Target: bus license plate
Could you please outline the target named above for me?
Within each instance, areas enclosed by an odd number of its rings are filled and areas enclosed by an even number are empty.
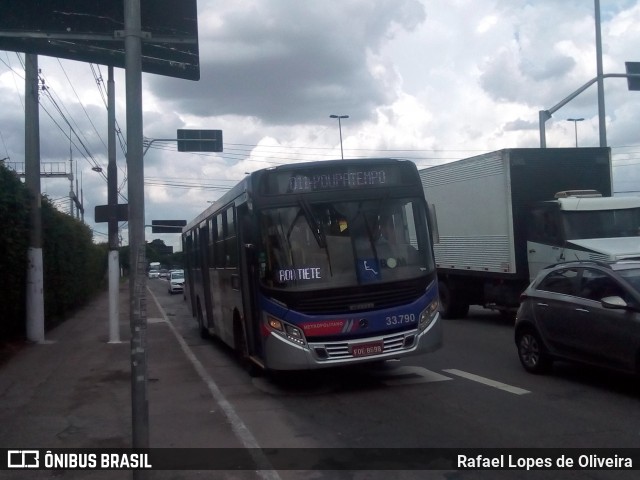
[[[367,343],[355,345],[351,346],[351,352],[354,357],[360,357],[374,355],[379,354],[383,352],[383,342],[373,342],[371,343]]]

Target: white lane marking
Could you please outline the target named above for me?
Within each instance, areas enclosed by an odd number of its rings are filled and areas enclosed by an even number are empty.
[[[148,290],[155,302],[162,315],[162,319],[152,318],[153,323],[166,323],[173,333],[186,356],[191,363],[202,380],[204,381],[213,397],[220,407],[229,421],[234,432],[243,444],[250,452],[258,468],[256,472],[259,477],[265,480],[282,480],[279,475],[262,452],[259,444],[251,432],[241,419],[231,404],[226,398],[220,389],[194,354],[167,316],[153,292],[147,287]]]
[[[492,387],[512,393],[518,395],[522,395],[526,394],[531,393],[530,391],[513,386],[470,373],[455,369],[446,369],[442,371],[444,371],[451,374],[484,384]]]
[[[405,385],[425,383],[452,380],[452,378],[445,376],[422,367],[414,366],[401,366],[396,368],[391,368],[387,370],[382,370],[373,374],[377,377],[382,377],[382,381],[385,385],[390,386]]]

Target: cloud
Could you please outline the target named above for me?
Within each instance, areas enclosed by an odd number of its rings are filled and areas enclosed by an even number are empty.
[[[178,81],[156,76],[148,83],[157,96],[171,99],[167,105],[187,110],[192,114],[202,116],[231,114],[256,117],[265,122],[286,125],[316,121],[331,113],[348,111],[354,117],[364,119],[371,117],[377,105],[391,101],[394,93],[381,84],[371,59],[378,55],[383,44],[400,31],[413,30],[425,17],[424,6],[415,0],[389,0],[372,2],[361,0],[338,2],[302,2],[291,0],[278,0],[267,2],[243,2],[245,8],[224,9],[220,12],[202,15],[199,28],[202,70],[200,82],[187,86]]]
[[[149,138],[173,138],[178,128],[216,128],[224,131],[225,152],[207,155],[176,152],[175,142],[155,143],[145,157],[146,219],[192,218],[248,171],[285,163],[340,158],[338,126],[329,114],[350,115],[341,123],[345,156],[396,156],[413,159],[421,168],[493,149],[539,146],[538,112],[558,104],[596,75],[594,4],[583,0],[336,0],[327,2],[291,0],[236,0],[229,2],[198,0],[201,80],[197,82],[143,74],[144,135]],[[72,152],[83,179],[87,221],[91,223],[93,206],[106,203],[105,177],[90,171],[92,156],[106,169],[106,112],[100,90],[106,80],[106,69],[76,62],[40,57],[41,74],[65,117],[44,97],[41,109],[41,148],[42,162],[69,162],[69,122],[74,130]],[[624,61],[640,61],[636,53],[640,38],[640,3],[636,0],[601,1],[604,73],[624,73]],[[22,66],[14,53],[0,53],[0,134],[0,158],[9,155],[12,161],[24,161],[24,82]],[[625,79],[609,78],[605,82],[608,143],[629,165],[618,169],[617,181],[633,178],[635,149],[622,147],[637,145],[638,92],[628,92]],[[574,126],[565,120],[570,117],[586,118],[577,126],[580,146],[599,145],[597,91],[594,85],[556,112],[546,125],[547,146],[574,146]],[[116,69],[117,119],[123,138],[126,134],[124,71]],[[47,178],[42,187],[53,197],[68,197],[69,181]],[[118,182],[127,201],[126,161],[118,144]],[[177,235],[159,236],[178,248]],[[106,225],[91,225],[104,232]]]

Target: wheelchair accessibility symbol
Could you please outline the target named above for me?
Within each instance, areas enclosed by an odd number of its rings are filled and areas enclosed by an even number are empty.
[[[358,259],[358,276],[360,281],[365,282],[379,280],[380,278],[380,272],[379,263],[377,259],[373,258],[368,258],[366,259]]]

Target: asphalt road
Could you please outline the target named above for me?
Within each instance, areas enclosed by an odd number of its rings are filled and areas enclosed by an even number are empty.
[[[268,378],[250,378],[238,365],[229,349],[215,340],[201,340],[181,294],[169,296],[165,279],[152,279],[147,282],[164,313],[184,341],[188,351],[204,368],[203,381],[215,384],[219,395],[215,402],[228,402],[230,421],[250,433],[240,441],[265,448],[394,448],[399,449],[444,447],[449,448],[640,448],[640,380],[631,377],[569,364],[556,364],[551,374],[539,376],[526,373],[519,364],[513,339],[513,325],[497,314],[480,309],[473,310],[466,319],[444,321],[444,348],[435,353],[388,363],[382,367],[313,372],[273,381]],[[606,479],[635,478],[634,472],[576,471],[544,471],[526,472],[526,478],[575,478]],[[429,478],[523,478],[523,472],[495,471],[460,471],[456,472],[429,472]],[[377,477],[371,472],[350,473],[321,471],[305,478],[390,478],[388,472]],[[425,472],[394,472],[393,477],[426,478]]]

